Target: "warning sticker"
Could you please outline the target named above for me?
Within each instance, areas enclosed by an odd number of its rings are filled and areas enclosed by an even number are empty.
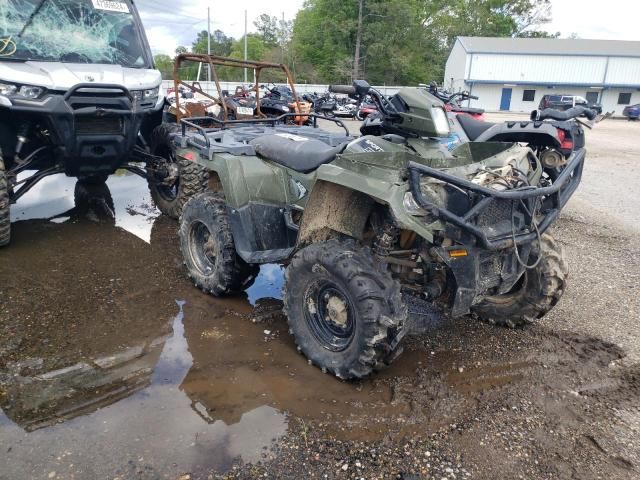
[[[102,10],[111,11],[125,13],[130,13],[128,5],[124,2],[112,0],[92,0],[93,5],[95,9]]]

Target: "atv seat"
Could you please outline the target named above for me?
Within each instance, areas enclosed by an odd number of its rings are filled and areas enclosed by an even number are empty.
[[[458,115],[457,119],[470,141],[475,141],[478,137],[491,128],[496,124],[487,122],[477,120],[472,117],[468,115]]]
[[[286,133],[279,133],[260,136],[249,142],[259,156],[301,173],[308,173],[315,170],[322,165],[331,162],[345,148],[346,142],[334,148],[319,140]]]

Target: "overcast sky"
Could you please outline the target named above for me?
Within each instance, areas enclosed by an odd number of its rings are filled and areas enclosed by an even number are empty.
[[[207,6],[211,6],[212,30],[220,29],[228,35],[238,38],[244,34],[244,9],[248,11],[248,23],[249,31],[254,31],[253,21],[262,13],[281,17],[283,13],[287,21],[295,18],[296,13],[302,6],[304,0],[245,0],[241,1],[221,0],[136,0],[140,11],[152,49],[156,53],[173,54],[178,44],[190,47],[198,31],[207,28]],[[553,22],[544,28],[551,32],[560,32],[565,37],[575,33],[581,38],[631,40],[640,40],[640,31],[636,25],[640,16],[640,2],[636,0],[553,0]]]

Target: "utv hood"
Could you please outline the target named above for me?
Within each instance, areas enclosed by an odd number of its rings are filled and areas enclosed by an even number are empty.
[[[29,61],[25,62],[5,61],[0,61],[0,82],[23,84],[38,86],[51,90],[65,91],[78,84],[83,83],[110,84],[123,86],[130,90],[135,90],[155,88],[161,85],[161,75],[159,71],[150,69],[127,68],[117,65],[89,64],[78,64],[55,62],[41,62]]]

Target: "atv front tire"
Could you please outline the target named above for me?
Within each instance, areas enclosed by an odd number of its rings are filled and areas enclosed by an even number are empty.
[[[381,271],[370,249],[360,247],[353,241],[332,240],[308,246],[295,255],[285,273],[285,282],[284,304],[291,333],[299,349],[312,363],[342,379],[362,378],[392,362],[402,351],[401,343],[406,333],[407,310],[402,301],[399,283],[386,271]]]
[[[205,191],[207,187],[208,173],[204,168],[192,161],[177,157],[174,145],[171,140],[171,135],[177,133],[180,127],[175,124],[163,123],[154,129],[150,138],[151,154],[165,158],[168,163],[177,166],[178,175],[174,183],[168,186],[159,181],[149,180],[149,187],[152,199],[160,211],[171,218],[178,219],[186,202],[195,195]]]
[[[530,265],[540,260],[536,268],[525,271],[523,278],[513,292],[502,295],[483,298],[482,302],[472,307],[472,312],[481,319],[493,324],[515,328],[531,323],[547,314],[559,301],[565,291],[568,274],[568,266],[560,246],[549,233],[541,236],[540,244],[535,243],[529,259]]]
[[[259,273],[259,266],[246,264],[237,254],[224,200],[220,193],[206,192],[192,197],[184,207],[180,221],[179,234],[181,251],[190,276],[199,288],[215,296],[237,293],[250,287]]]
[[[10,241],[10,202],[8,181],[6,173],[4,169],[4,164],[0,156],[0,247],[8,245]]]

